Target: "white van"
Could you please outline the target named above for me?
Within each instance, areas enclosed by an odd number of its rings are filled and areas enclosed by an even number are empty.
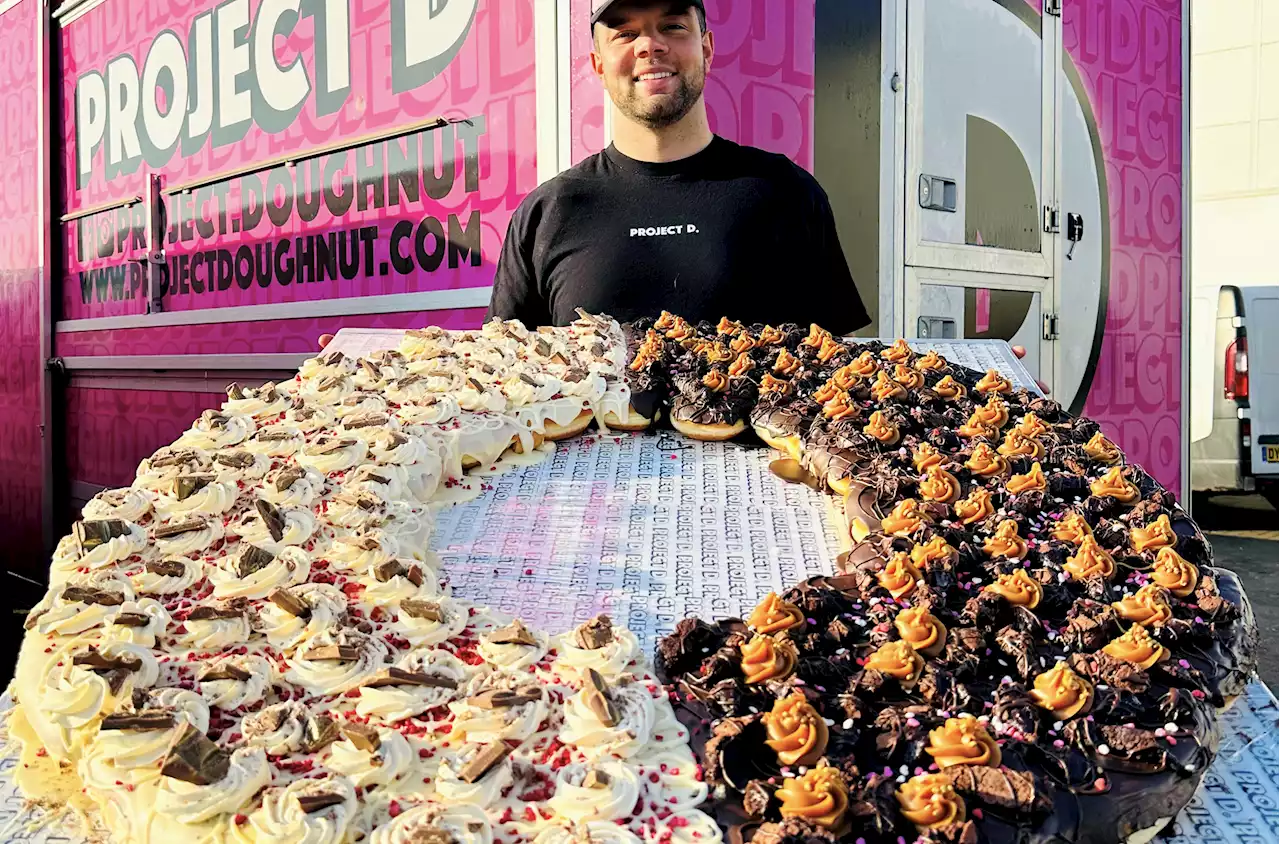
[[[1191,481],[1194,493],[1258,491],[1275,507],[1277,491],[1277,471],[1280,467],[1280,414],[1277,358],[1280,321],[1277,308],[1278,286],[1221,286],[1196,289],[1192,304]]]

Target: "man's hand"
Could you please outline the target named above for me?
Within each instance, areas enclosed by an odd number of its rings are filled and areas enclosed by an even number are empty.
[[[1027,353],[1026,347],[1019,345],[1015,345],[1010,348],[1017,359],[1023,359]],[[1048,396],[1051,392],[1046,384],[1038,379],[1036,379],[1036,383],[1044,395]],[[326,341],[322,337],[322,348]]]
[[[333,340],[334,336],[333,334],[322,334],[319,338],[318,343],[321,350],[322,350]]]

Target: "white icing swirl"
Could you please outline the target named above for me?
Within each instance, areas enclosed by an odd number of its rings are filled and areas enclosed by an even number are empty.
[[[335,631],[326,631],[315,637],[305,650],[301,650],[286,661],[290,667],[285,679],[318,694],[339,694],[360,686],[382,669],[389,651],[385,641],[348,629]],[[307,658],[314,649],[331,645],[344,645],[356,648],[358,656],[352,660]]]
[[[721,830],[711,818],[698,810],[689,812],[677,813],[663,823],[653,826],[646,824],[643,829],[645,844],[721,844],[723,837]],[[671,823],[673,818],[679,818],[683,823],[679,825]]]
[[[533,840],[533,844],[642,844],[641,839],[624,827],[613,822],[601,821],[590,821],[574,825],[567,822],[560,822],[553,826],[544,828]]]
[[[218,459],[216,454],[212,468],[219,482],[236,484],[238,488],[243,484],[260,481],[270,471],[272,464],[272,459],[267,455],[237,448],[223,454],[249,455],[253,458],[253,462],[247,466],[231,465]]]
[[[261,807],[250,815],[246,824],[253,832],[253,841],[277,844],[342,844],[348,840],[348,829],[359,809],[354,783],[344,777],[327,776],[320,779],[304,779],[295,781],[283,788],[270,788],[263,794]],[[304,795],[334,794],[342,796],[341,802],[310,813],[304,812],[299,800]]]
[[[469,667],[449,652],[441,649],[418,648],[411,651],[399,660],[398,667],[406,671],[447,678],[457,684],[457,688],[412,685],[368,686],[361,688],[355,711],[363,717],[376,717],[384,721],[393,722],[403,720],[449,702],[458,696],[469,675]]]
[[[358,438],[348,437],[343,440],[348,445],[323,454],[311,453],[315,448],[314,444],[295,456],[295,460],[301,467],[313,469],[322,474],[328,475],[346,471],[361,463],[366,459],[368,447],[366,442]]]
[[[426,618],[413,617],[401,611],[392,627],[414,646],[434,645],[441,643],[456,636],[466,628],[469,618],[469,611],[467,606],[447,597],[432,598],[439,608],[441,619],[438,621]]]
[[[540,697],[536,700],[507,707],[488,709],[475,706],[463,699],[448,704],[455,717],[450,735],[464,737],[468,741],[482,744],[508,740],[522,742],[535,734],[549,711],[545,690],[539,687]],[[491,675],[478,677],[468,685],[466,696],[472,697],[490,689],[513,690],[528,683],[528,677],[513,675]]]
[[[274,554],[280,554],[289,547],[303,545],[315,532],[317,521],[313,512],[309,509],[296,508],[292,509],[283,509],[279,511],[285,522],[280,540],[275,539],[256,508],[247,513],[234,527],[234,532],[240,536],[241,540]]]
[[[404,466],[366,464],[353,471],[343,484],[343,490],[350,493],[370,492],[387,501],[398,501],[405,497],[409,480],[408,473]]]
[[[306,724],[310,714],[306,706],[296,701],[287,701],[268,706],[256,713],[246,716],[240,724],[246,744],[252,747],[261,747],[270,755],[277,756],[297,752],[302,748],[306,738]]]
[[[261,568],[242,577],[236,570],[237,559],[228,557],[222,559],[219,564],[208,568],[208,576],[214,586],[213,597],[218,598],[237,598],[264,599],[277,588],[295,586],[306,581],[311,572],[311,556],[298,547],[282,547],[271,561]]]
[[[416,759],[416,754],[402,734],[391,728],[378,728],[380,744],[379,749],[371,753],[357,747],[348,738],[331,745],[331,754],[326,764],[331,769],[349,777],[356,786],[364,788],[375,785],[380,786],[392,785],[405,776]]]
[[[358,361],[340,352],[329,352],[307,360],[303,364],[298,371],[301,378],[307,380],[354,375],[358,367]]]
[[[145,569],[134,574],[130,578],[132,585],[139,593],[151,595],[169,595],[181,593],[192,587],[205,577],[203,563],[178,557],[165,562],[182,564],[183,568],[182,576],[174,576],[156,573]]]
[[[298,394],[308,403],[331,407],[341,405],[343,401],[354,393],[355,387],[353,378],[349,375],[340,378],[336,377],[319,378],[304,380]]]
[[[174,726],[152,730],[99,730],[90,753],[107,761],[116,769],[151,768],[154,776],[159,776],[159,763],[166,756],[177,729],[189,723],[202,733],[208,732],[210,715],[208,704],[194,692],[176,688],[152,690],[148,695],[147,708],[157,708],[171,711],[174,717]]]
[[[203,519],[205,527],[172,536],[156,539],[154,543],[160,554],[166,556],[185,556],[203,552],[225,536],[222,520],[217,517],[207,519]],[[185,518],[179,521],[189,521]]]
[[[254,454],[259,454],[271,457],[281,458],[295,455],[305,444],[305,436],[303,430],[297,427],[286,425],[273,425],[260,430],[244,444],[244,449]],[[282,433],[288,435],[286,439],[273,438]],[[274,437],[267,438],[268,433]]]
[[[334,419],[334,414],[331,408],[304,405],[291,408],[286,414],[284,423],[299,430],[305,434],[310,434],[323,430],[329,429]]]
[[[175,443],[176,448],[192,447],[213,450],[237,445],[247,439],[257,429],[254,421],[250,416],[218,414],[212,411],[205,411],[201,416]]]
[[[576,675],[588,668],[594,669],[608,679],[614,679],[634,662],[639,662],[643,657],[637,637],[630,630],[614,627],[612,640],[599,649],[585,649],[577,646],[573,630],[557,637],[555,645],[559,654],[556,661],[556,667],[568,667]]]
[[[586,689],[566,700],[564,711],[565,724],[561,734],[561,741],[577,746],[590,760],[610,756],[625,758],[634,756],[646,747],[653,738],[656,718],[654,699],[642,683],[630,682],[614,686],[607,693],[618,714],[618,723],[613,726],[604,726],[589,704]],[[675,736],[663,736],[664,740],[674,740]],[[672,733],[676,729],[673,722]]]
[[[274,664],[265,658],[255,654],[224,656],[209,663],[207,668],[212,669],[224,665],[231,665],[241,669],[250,675],[247,680],[228,679],[199,681],[199,693],[212,706],[217,706],[224,710],[233,710],[252,705],[263,699],[269,686],[273,683],[277,673]]]
[[[441,798],[452,803],[468,803],[487,808],[495,805],[503,790],[513,783],[512,759],[509,755],[491,768],[474,783],[465,782],[460,775],[466,764],[478,755],[484,745],[470,743],[463,746],[456,756],[442,758],[437,769],[435,787]]]
[[[139,522],[151,511],[154,494],[145,488],[127,487],[118,489],[105,490],[86,503],[82,512],[82,518],[86,520],[101,520],[120,519],[130,522]]]
[[[536,644],[532,645],[514,644],[500,644],[492,642],[490,636],[482,637],[478,646],[478,653],[490,664],[499,670],[515,672],[523,670],[537,663],[547,652],[549,644],[549,634],[537,629],[529,631]]]
[[[190,648],[205,651],[219,649],[229,645],[238,645],[248,641],[250,629],[247,619],[242,615],[235,618],[225,618],[188,620],[183,623],[186,632],[178,634],[178,640]]]
[[[495,387],[479,390],[469,378],[462,388],[456,392],[455,396],[460,407],[465,411],[501,413],[507,408],[507,400],[503,392]]]
[[[295,479],[285,490],[280,490],[277,486],[275,477],[268,478],[260,487],[257,494],[263,499],[281,508],[310,508],[323,496],[327,483],[326,478],[318,472],[308,469],[302,477]]]
[[[376,565],[394,559],[400,552],[399,543],[380,530],[372,530],[363,533],[337,537],[324,555],[341,570],[367,570]]]
[[[232,753],[226,775],[219,781],[206,786],[196,785],[164,776],[156,793],[155,810],[186,824],[199,824],[221,814],[236,813],[270,782],[271,772],[265,753],[259,748],[242,747]]]
[[[215,481],[206,485],[185,499],[178,499],[174,494],[161,494],[155,499],[154,508],[160,518],[164,520],[181,519],[191,515],[209,516],[220,515],[233,507],[238,497],[239,491],[234,483]]]
[[[610,760],[593,765],[573,764],[564,766],[557,772],[555,792],[548,802],[549,807],[562,816],[574,822],[595,820],[610,821],[629,816],[641,795],[641,784],[635,769],[620,762]],[[603,775],[608,784],[589,787],[582,784],[591,770]]]
[[[405,404],[395,411],[397,417],[407,426],[436,425],[444,423],[456,417],[461,410],[455,398],[446,392],[427,397],[414,404]]]
[[[311,609],[309,618],[301,618],[290,613],[271,602],[264,603],[257,611],[255,629],[267,636],[269,642],[272,646],[282,650],[290,649],[341,622],[346,613],[348,604],[346,595],[336,586],[318,583],[305,583],[289,590]]]
[[[414,844],[421,839],[422,834],[428,831],[441,831],[447,834],[454,844],[493,844],[494,837],[490,822],[482,808],[468,804],[449,806],[433,803],[425,803],[403,812],[389,823],[379,826],[370,837],[370,844]]]
[[[146,529],[132,522],[125,522],[128,533],[122,536],[113,537],[89,550],[77,559],[72,567],[103,568],[142,552],[147,546],[148,537]],[[78,542],[75,548],[79,550]]]
[[[143,598],[137,601],[127,601],[119,607],[119,613],[113,615],[113,621],[120,613],[139,614],[149,617],[149,621],[146,625],[135,626],[112,623],[104,625],[104,640],[129,643],[148,648],[155,648],[157,636],[164,632],[170,621],[169,614],[163,605],[151,598]]]

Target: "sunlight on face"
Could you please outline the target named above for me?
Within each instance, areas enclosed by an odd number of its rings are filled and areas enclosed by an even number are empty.
[[[650,128],[662,128],[680,121],[701,98],[713,50],[713,35],[701,31],[697,11],[680,3],[627,3],[605,15],[595,27],[592,66],[615,105],[625,117]]]

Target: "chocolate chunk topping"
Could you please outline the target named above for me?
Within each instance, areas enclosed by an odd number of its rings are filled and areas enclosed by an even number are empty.
[[[124,603],[124,595],[118,592],[75,586],[67,586],[62,593],[62,600],[69,602],[75,602],[108,606],[118,606]]]
[[[281,493],[285,492],[292,487],[296,481],[305,477],[305,470],[298,467],[290,466],[280,471],[275,480],[274,484],[277,491]]]
[[[28,612],[24,622],[24,630],[31,630],[35,628],[39,622],[39,619],[47,613],[49,609],[38,609],[34,608]]]
[[[578,383],[584,380],[588,377],[588,372],[580,367],[574,367],[567,371],[562,380],[566,382],[574,383]]]
[[[188,620],[192,621],[238,619],[243,617],[243,609],[231,606],[198,606],[189,613]]]
[[[274,590],[268,597],[270,601],[284,611],[298,618],[307,619],[311,618],[311,607],[300,598],[286,588],[281,587]]]
[[[260,570],[274,561],[276,556],[265,550],[253,545],[247,545],[244,551],[237,560],[235,568],[238,576],[244,578]]]
[[[1029,634],[1016,629],[1011,625],[1000,630],[996,637],[997,646],[1013,660],[1018,672],[1023,680],[1030,680],[1034,672],[1038,673],[1040,667],[1036,661],[1034,644]]]
[[[527,685],[514,690],[496,689],[488,690],[474,696],[467,698],[467,703],[478,708],[489,710],[506,708],[536,701],[541,699],[542,695],[537,686]]]
[[[404,576],[416,587],[421,587],[425,581],[422,569],[416,565],[411,565],[408,569]]]
[[[326,715],[311,715],[305,723],[303,741],[301,748],[305,753],[315,753],[339,739],[341,734],[339,724],[333,719]]]
[[[1102,683],[1117,689],[1134,694],[1143,694],[1151,684],[1147,672],[1129,663],[1117,659],[1101,651],[1095,653],[1074,653],[1069,656],[1068,664],[1075,672],[1090,679],[1095,683]]]
[[[215,462],[228,467],[240,469],[246,469],[253,466],[256,462],[256,458],[252,453],[245,451],[235,451],[231,452],[223,452],[214,456]]]
[[[190,497],[205,487],[215,479],[213,475],[199,474],[195,475],[180,475],[175,478],[172,487],[174,497],[181,501]]]
[[[381,502],[373,493],[366,491],[361,491],[354,494],[347,492],[340,493],[335,496],[335,500],[348,505],[356,507],[367,512],[371,512],[377,508]]]
[[[359,363],[361,367],[369,377],[374,380],[381,380],[382,374],[378,365],[371,361],[366,359],[361,359]]]
[[[349,417],[344,421],[343,426],[350,430],[387,424],[389,418],[386,414],[370,412]]]
[[[595,789],[602,788],[607,788],[611,782],[609,775],[597,769],[591,769],[586,774],[581,784],[582,787]]]
[[[321,793],[297,795],[298,805],[305,814],[311,814],[326,808],[344,803],[344,798],[341,794],[330,792],[321,792]]]
[[[245,398],[245,395],[243,387],[237,383],[234,382],[226,387],[226,392],[230,400],[241,400]]]
[[[345,354],[337,349],[317,358],[320,364],[324,366],[335,366],[342,363],[345,358]]]
[[[439,604],[424,600],[411,599],[400,602],[400,612],[411,617],[439,622],[444,618]]]
[[[470,784],[475,783],[510,754],[510,748],[503,742],[493,742],[480,748],[479,752],[466,763],[458,773],[459,778]]]
[[[245,682],[251,679],[252,674],[247,670],[228,662],[224,662],[218,665],[212,666],[200,674],[198,678],[200,682],[231,680]]]
[[[574,642],[577,647],[588,650],[597,650],[614,641],[614,636],[611,619],[608,615],[600,615],[590,620],[577,628],[574,633]]]
[[[375,470],[369,469],[363,470],[363,481],[381,484],[385,485],[390,483],[390,478],[383,475],[377,474]]]
[[[356,444],[356,440],[352,439],[331,438],[327,438],[308,447],[303,452],[310,456],[320,456],[335,453]]]
[[[381,740],[377,729],[372,726],[353,722],[342,725],[342,731],[347,738],[357,748],[374,754],[381,748]]]
[[[397,576],[402,576],[407,574],[407,570],[403,564],[396,560],[392,560],[377,565],[374,569],[375,578],[380,582],[385,583]]]
[[[165,468],[195,461],[197,458],[195,450],[182,449],[180,450],[172,451],[154,456],[150,459],[149,464],[151,468]]]
[[[108,730],[143,731],[167,729],[173,726],[175,722],[174,716],[171,712],[160,710],[144,710],[134,713],[119,713],[107,716],[102,722],[101,729]]]
[[[196,785],[210,785],[224,779],[229,767],[230,755],[193,726],[187,723],[170,748],[164,760],[160,774]]]
[[[352,661],[360,658],[361,651],[358,647],[347,645],[314,646],[302,656],[307,660],[329,660]]]
[[[364,685],[368,687],[401,686],[415,686],[450,689],[456,689],[458,684],[451,678],[419,672],[411,672],[395,667],[389,667]]]
[[[295,405],[293,409],[293,418],[297,421],[305,421],[315,417],[318,413],[317,409],[300,404],[300,399]]]
[[[203,530],[207,528],[207,524],[203,519],[195,518],[159,527],[155,531],[154,535],[156,539],[170,538],[192,532]]]
[[[473,377],[467,377],[467,382],[471,384],[477,392],[483,393],[485,392],[485,388],[483,384]]]
[[[317,386],[319,391],[326,391],[343,386],[346,380],[345,376],[330,376],[320,380]]]
[[[547,357],[551,354],[552,348],[546,340],[538,336],[535,340],[535,350],[538,355],[542,357]]]
[[[618,712],[608,695],[608,685],[601,675],[593,668],[588,668],[585,675],[585,681],[583,691],[585,699],[589,707],[604,727],[613,727],[619,723],[620,717]]]
[[[264,430],[257,433],[253,438],[257,442],[283,442],[291,440],[295,438],[296,434],[290,431],[286,430],[275,431],[271,430]]]
[[[534,646],[538,643],[533,635],[523,624],[520,620],[516,619],[509,625],[494,631],[487,637],[489,642],[493,644],[513,644],[525,646]]]
[[[137,671],[141,666],[141,661],[130,657],[109,657],[98,651],[87,651],[73,656],[73,664],[84,667],[96,673],[108,672],[120,669],[124,669],[128,671]]]
[[[396,449],[408,443],[409,441],[408,437],[396,431],[388,431],[383,438],[387,443],[384,448],[389,451]]]
[[[743,807],[749,817],[756,818],[764,818],[772,799],[771,790],[760,780],[751,780],[744,791],[743,800]]]
[[[130,531],[128,523],[118,519],[77,522],[75,526],[75,536],[83,554],[107,542],[111,539],[129,535]]]
[[[1039,788],[1032,773],[1012,770],[1006,767],[992,767],[973,765],[955,765],[944,769],[943,773],[950,779],[953,787],[965,797],[975,797],[985,804],[1024,813],[1048,811],[1052,805],[1049,795],[1043,788]]]
[[[145,563],[145,570],[150,573],[167,577],[181,577],[185,575],[186,571],[186,564],[179,560],[164,560]]]
[[[285,526],[285,518],[278,508],[265,500],[259,499],[255,502],[255,507],[270,535],[275,542],[279,542],[283,539]]]
[[[543,386],[541,383],[526,373],[522,372],[517,375],[521,381],[535,388]]]
[[[570,362],[563,353],[557,351],[550,358],[551,362],[567,366]]]
[[[421,375],[416,374],[411,374],[397,380],[399,381],[395,382],[396,389],[402,389],[417,383],[423,380]]]
[[[132,627],[145,627],[151,623],[152,618],[146,614],[140,613],[120,612],[113,618],[112,623],[118,625]]]
[[[223,429],[231,417],[215,411],[211,409],[206,409],[202,414],[200,418],[200,423],[207,429]]]

